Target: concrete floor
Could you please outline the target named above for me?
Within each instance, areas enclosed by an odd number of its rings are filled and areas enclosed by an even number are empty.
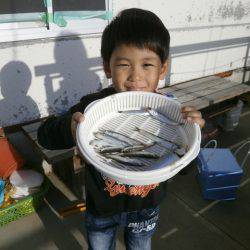
[[[237,193],[237,199],[233,201],[209,201],[203,199],[200,190],[197,180],[197,171],[196,167],[192,167],[186,175],[177,175],[169,181],[169,191],[167,196],[161,207],[161,213],[159,227],[153,238],[152,247],[153,250],[196,250],[233,250],[250,249],[250,156],[245,165],[244,172],[240,187]],[[10,223],[0,229],[0,249],[4,250],[41,249],[47,250],[62,249],[69,250],[87,249],[84,227],[84,214],[76,214],[62,220],[58,218],[45,203],[37,212],[16,221]],[[232,132],[221,132],[217,137],[219,147],[229,147],[233,151],[245,140],[250,138],[249,122],[250,118],[250,107],[246,107],[241,116],[239,126]],[[10,138],[22,154],[29,160],[29,164],[37,165],[41,163],[39,158],[22,134],[18,132],[10,134]],[[58,205],[61,201],[61,197],[55,189],[51,188],[48,196]],[[117,249],[120,250],[124,249],[122,237],[122,233],[120,230],[117,241]],[[238,159],[240,162],[246,151],[243,150]]]

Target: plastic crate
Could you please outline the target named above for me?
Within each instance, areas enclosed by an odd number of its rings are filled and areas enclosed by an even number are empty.
[[[41,186],[40,191],[29,196],[21,200],[16,203],[5,208],[0,209],[0,226],[3,226],[9,223],[27,215],[34,212],[41,204],[45,195],[49,188],[49,182],[46,178]]]

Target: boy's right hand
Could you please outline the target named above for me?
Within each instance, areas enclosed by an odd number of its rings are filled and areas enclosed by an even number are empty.
[[[74,140],[76,143],[76,131],[78,123],[83,122],[84,120],[84,116],[83,114],[79,112],[75,112],[72,116],[71,121],[71,132]]]

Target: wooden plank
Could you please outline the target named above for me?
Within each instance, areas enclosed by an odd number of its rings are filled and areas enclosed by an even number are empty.
[[[73,148],[71,149],[54,150],[50,150],[46,149],[39,144],[37,140],[37,130],[41,123],[42,122],[36,122],[36,123],[23,126],[22,128],[24,132],[29,139],[33,144],[37,150],[40,155],[47,161],[52,164],[57,162],[58,161],[66,159],[73,156],[74,151]]]
[[[55,150],[48,150],[45,155],[47,158],[52,164],[62,160],[67,159],[73,156],[74,152],[74,150],[72,147],[71,149]]]
[[[246,93],[250,91],[250,86],[248,86],[244,84],[240,84],[227,89],[216,92],[210,95],[208,95],[205,97],[211,100],[213,104],[218,103],[227,99],[234,98],[232,97],[238,96],[244,93]]]
[[[47,156],[47,153],[51,150],[48,150],[44,148],[39,144],[38,143],[38,142],[34,140],[26,134],[27,137],[33,145],[35,149],[39,154],[39,155],[51,164],[52,163],[51,158],[50,160]]]
[[[74,148],[69,149],[53,150],[46,149],[40,145],[37,141],[32,140],[32,141],[35,145],[39,152],[46,160],[47,161],[51,164],[58,162],[58,161],[66,159],[72,157],[74,154]]]
[[[185,102],[193,100],[200,97],[207,97],[207,96],[217,92],[223,90],[230,88],[234,86],[239,86],[243,85],[241,83],[231,82],[227,82],[220,84],[217,86],[212,86],[206,89],[192,93],[181,96],[177,99],[181,102]]]
[[[220,102],[240,95],[244,93],[250,92],[250,86],[248,86],[244,84],[238,84],[240,85],[233,86],[230,88],[219,91],[210,95],[205,96],[207,97],[202,97],[189,101],[185,102],[181,102],[183,106],[193,106],[197,108],[197,109],[201,109]]]
[[[22,128],[26,133],[30,133],[36,131],[37,131],[37,130],[41,124],[42,122],[40,121],[38,122],[33,123],[26,125],[22,126]]]
[[[194,86],[199,85],[203,83],[208,83],[218,79],[222,79],[220,77],[214,76],[211,76],[207,77],[201,78],[193,80],[192,80],[185,82],[180,83],[166,87],[171,94],[172,91],[181,90],[179,89],[184,89]],[[166,88],[163,88],[163,92],[164,90]]]
[[[191,101],[185,102],[182,103],[182,106],[192,106],[197,108],[198,110],[206,107],[210,106],[210,104],[209,100],[208,100],[204,98],[198,98],[196,99]]]
[[[214,91],[218,91],[215,89],[220,89],[229,88],[232,86],[240,84],[241,83],[233,82],[225,79],[221,79],[219,80],[213,81],[209,83],[203,83],[199,85],[196,85],[186,89],[182,89],[172,93],[172,94],[178,98],[184,96],[185,96],[188,94],[197,96],[204,95],[204,96],[213,92]]]
[[[34,132],[26,133],[27,136],[28,134],[28,137],[31,137],[29,138],[35,141],[37,141],[37,131],[32,131]]]
[[[223,78],[217,78],[219,79],[215,79],[208,82],[209,81],[202,82],[199,84],[194,85],[184,88],[182,86],[177,90],[173,92],[171,92],[172,94],[177,95],[177,94],[180,95],[184,90],[184,94],[185,92],[189,92],[191,93],[197,91],[204,90],[211,87],[216,86],[220,86],[218,85],[229,82],[232,82],[228,80]]]
[[[180,89],[184,89],[188,88],[192,86],[199,85],[202,83],[208,83],[215,80],[221,79],[220,77],[214,76],[208,76],[210,77],[206,77],[193,80],[181,83],[166,87],[160,90],[164,93],[165,93],[165,89],[167,93],[172,93],[172,91],[175,91]]]
[[[78,200],[78,199],[74,193],[57,177],[58,176],[53,173],[55,172],[52,172],[45,176],[47,176],[47,177],[56,188],[61,191],[61,193],[65,195],[70,201],[74,201]]]
[[[40,150],[44,157],[46,157],[50,162],[50,160],[47,156],[50,151],[53,151],[48,149],[47,149],[41,146],[38,142],[39,141],[33,141],[39,150]]]
[[[50,150],[48,150],[44,148],[38,143],[37,138],[37,130],[34,130],[34,129],[39,127],[39,122],[33,124],[35,126],[31,126],[32,124],[26,125],[22,127],[23,130],[25,135],[26,135],[29,140],[30,140],[37,150],[38,153],[50,163],[51,163],[51,160],[46,156],[47,154]],[[29,131],[31,132],[28,132]]]
[[[37,131],[34,131],[27,134],[26,132],[26,134],[29,138],[30,140],[34,142],[37,147],[43,152],[40,153],[44,154],[44,157],[45,155],[47,159],[51,161],[53,159],[49,159],[54,157],[52,156],[56,156],[62,154],[64,150],[52,150],[46,149],[39,144],[37,140]]]

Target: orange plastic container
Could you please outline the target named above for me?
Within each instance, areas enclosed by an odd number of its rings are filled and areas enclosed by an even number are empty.
[[[9,177],[13,171],[17,170],[17,169],[21,168],[24,163],[24,160],[20,155],[9,142],[6,137],[0,137],[0,178],[5,179]]]

